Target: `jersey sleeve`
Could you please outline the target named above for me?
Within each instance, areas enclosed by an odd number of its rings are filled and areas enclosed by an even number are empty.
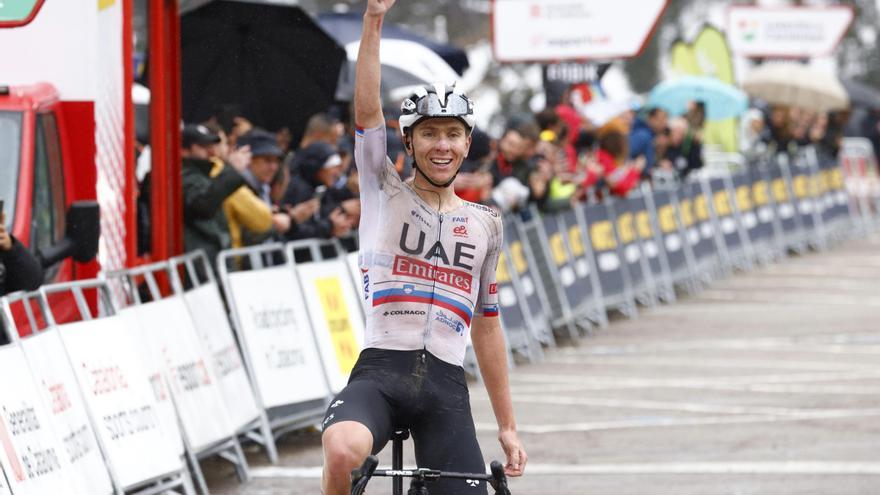
[[[502,225],[500,217],[493,217],[491,223],[490,240],[489,238],[487,253],[483,263],[480,276],[479,293],[476,304],[475,312],[485,317],[495,317],[499,315],[498,297],[496,279],[496,272],[502,246],[503,238]]]

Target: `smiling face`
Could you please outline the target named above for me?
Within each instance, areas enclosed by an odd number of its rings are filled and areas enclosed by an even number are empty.
[[[424,120],[415,126],[412,132],[411,145],[407,151],[409,155],[414,157],[415,161],[425,174],[433,181],[440,184],[444,184],[453,178],[467,155],[471,141],[470,137],[465,126],[460,120],[453,118],[433,118]]]

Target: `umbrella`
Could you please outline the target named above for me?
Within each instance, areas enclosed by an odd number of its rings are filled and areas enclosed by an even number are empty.
[[[632,108],[632,103],[624,100],[600,99],[595,99],[584,105],[578,109],[582,115],[588,119],[594,127],[600,127],[616,117]]]
[[[880,90],[872,86],[850,79],[843,79],[842,83],[850,99],[852,107],[862,107],[870,109],[880,109]]]
[[[704,101],[707,120],[720,120],[740,116],[748,107],[748,99],[745,93],[733,86],[711,77],[697,76],[685,76],[680,78],[668,80],[659,84],[651,91],[648,102],[648,106],[663,108],[672,115],[680,115],[686,112],[688,103],[692,101]]]
[[[771,104],[797,107],[822,113],[830,111],[846,109],[849,105],[849,98],[844,88],[837,78],[830,73],[800,64],[777,64],[763,64],[748,73],[742,85],[744,90],[752,97],[760,98]]]
[[[435,42],[419,35],[403,27],[384,21],[382,33],[383,40],[393,39],[410,41],[425,46],[434,52],[459,74],[463,74],[469,66],[467,55],[463,49],[449,44]],[[363,22],[363,15],[356,13],[322,13],[315,18],[320,26],[343,46],[347,45],[360,39]]]
[[[438,82],[450,83],[458,79],[460,74],[468,67],[467,55],[464,51],[454,46],[431,41],[401,27],[385,22],[383,26],[380,53],[382,88],[387,93],[399,88]],[[353,95],[355,67],[363,22],[362,16],[357,14],[324,13],[317,16],[316,20],[326,32],[344,46],[348,56],[348,66],[341,72],[336,95],[337,100],[350,100]]]
[[[215,1],[184,14],[181,18],[181,57],[183,116],[186,121],[195,122],[210,118],[222,105],[237,104],[254,124],[274,130],[286,125],[292,130],[294,142],[298,142],[309,116],[325,110],[335,101],[335,90],[346,52],[316,24],[308,14],[298,7],[227,1]]]

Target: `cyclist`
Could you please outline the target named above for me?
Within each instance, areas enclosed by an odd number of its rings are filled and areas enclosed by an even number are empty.
[[[359,228],[363,293],[367,316],[365,345],[346,386],[331,403],[326,412],[323,435],[324,466],[322,487],[325,494],[349,494],[351,470],[359,467],[369,454],[381,451],[396,428],[407,427],[413,436],[417,465],[445,471],[484,472],[485,465],[476,436],[462,364],[469,335],[499,427],[498,438],[505,453],[507,476],[521,476],[528,458],[517,434],[508,383],[505,343],[498,318],[495,272],[502,241],[501,218],[493,209],[460,200],[450,187],[469,148],[475,121],[471,101],[456,88],[438,84],[420,89],[402,103],[400,123],[404,148],[414,162],[414,179],[402,182],[386,153],[386,134],[380,98],[380,41],[383,18],[395,0],[368,0],[356,69],[354,104],[356,125],[355,160],[360,174],[362,213]],[[441,479],[431,486],[432,494],[487,494],[486,482]]]

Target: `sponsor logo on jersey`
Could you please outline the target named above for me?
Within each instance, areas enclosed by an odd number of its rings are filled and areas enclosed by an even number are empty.
[[[484,211],[494,217],[498,217],[499,216],[498,212],[494,209],[490,207],[481,204],[473,203],[466,203],[470,206],[477,209]]]
[[[377,307],[384,304],[393,303],[415,303],[426,304],[449,311],[462,320],[465,326],[469,326],[473,314],[471,308],[454,298],[434,293],[435,292],[415,290],[414,286],[410,284],[406,284],[401,288],[397,288],[378,290],[373,293],[372,306]]]
[[[453,216],[452,219],[453,222],[460,223],[467,223],[468,221],[468,217]]]
[[[417,211],[414,209],[412,210],[411,211],[411,216],[419,221],[423,224],[430,228],[432,225],[428,220]]]
[[[453,235],[457,237],[468,237],[467,227],[464,225],[460,225],[453,228]]]
[[[423,230],[412,228],[418,233],[411,236],[410,231],[412,227],[409,223],[403,222],[399,243],[399,247],[403,252],[408,254],[422,257],[428,261],[436,257],[445,265],[450,265],[467,270],[472,271],[474,267],[464,262],[467,260],[475,260],[476,245],[462,242],[455,242],[452,247],[452,260],[450,263],[450,258],[447,252],[447,248],[438,240],[426,248],[426,234]]]
[[[364,300],[368,300],[370,295],[370,281],[368,271],[368,269],[361,269],[363,277],[362,281],[363,283],[363,290]]]
[[[439,322],[447,326],[458,334],[463,336],[465,329],[464,324],[459,320],[449,315],[442,311],[436,311],[434,320]]]
[[[393,268],[393,274],[407,276],[434,281],[438,283],[464,291],[470,292],[473,279],[471,275],[463,271],[448,268],[438,267],[423,261],[399,255],[395,257]]]
[[[391,311],[385,311],[382,316],[422,316],[426,315],[426,312],[421,310],[395,310]]]
[[[491,283],[489,286],[488,293],[491,294],[497,294],[497,284],[495,283]]]

